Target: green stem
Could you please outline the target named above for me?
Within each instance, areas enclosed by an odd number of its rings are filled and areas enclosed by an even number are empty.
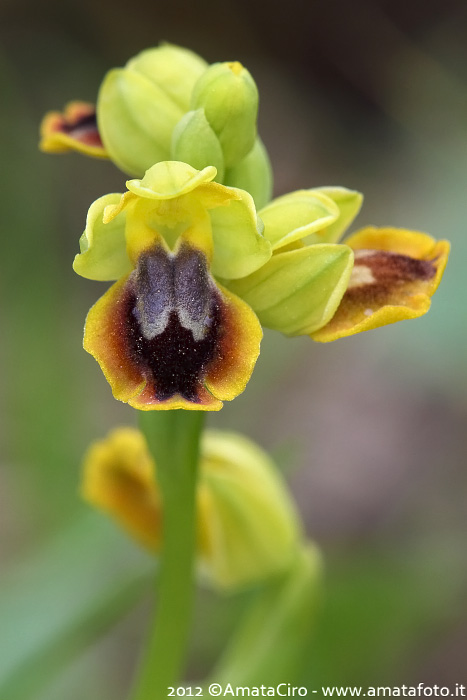
[[[157,616],[154,621],[136,685],[133,691],[132,700],[166,700],[168,693],[168,687],[177,683],[181,672],[188,635],[194,591],[193,586],[193,567],[196,532],[195,507],[195,495],[200,438],[204,417],[203,411],[170,410],[145,412],[140,413],[140,425],[156,463],[163,504],[163,540],[158,581]]]

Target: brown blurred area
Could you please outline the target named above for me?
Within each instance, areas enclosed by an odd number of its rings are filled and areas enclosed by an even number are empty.
[[[103,287],[74,278],[70,265],[90,202],[105,192],[122,190],[125,177],[108,163],[94,163],[76,156],[55,159],[34,153],[37,126],[43,113],[76,98],[93,101],[104,71],[162,40],[190,47],[210,61],[239,59],[252,71],[260,90],[260,130],[274,163],[276,195],[298,188],[336,184],[363,191],[366,200],[356,226],[391,224],[453,240],[453,257],[429,315],[422,319],[323,346],[304,338],[289,340],[267,332],[258,368],[245,394],[210,420],[213,425],[243,430],[272,451],[291,480],[309,535],[320,543],[329,566],[330,612],[323,622],[330,631],[318,636],[318,646],[345,668],[352,679],[371,662],[371,651],[378,642],[387,663],[380,677],[453,686],[466,680],[467,618],[467,386],[465,366],[467,336],[466,231],[467,138],[467,4],[460,0],[310,0],[213,2],[86,0],[80,2],[3,0],[0,9],[0,64],[7,78],[1,139],[5,153],[0,182],[7,220],[2,268],[6,304],[0,321],[12,329],[1,351],[4,386],[0,435],[6,442],[5,468],[0,464],[0,552],[8,563],[43,523],[56,525],[76,496],[79,458],[89,440],[99,437],[115,424],[134,420],[127,407],[115,404],[97,366],[80,351],[82,319]],[[43,416],[24,446],[23,420],[35,420],[49,394],[59,393],[59,416]],[[44,366],[27,353],[25,337],[40,341],[44,358],[52,341],[59,366]],[[56,492],[51,510],[44,506],[38,460]],[[63,445],[52,448],[46,435],[60,421]],[[363,639],[358,660],[348,650],[353,636]],[[39,316],[47,308],[55,314],[52,326],[42,324]],[[32,309],[29,299],[39,288],[44,295]],[[325,677],[331,663],[317,652]],[[48,259],[46,274],[37,268],[42,255]],[[351,606],[368,616],[352,619]],[[72,451],[70,469],[65,463],[68,449]],[[398,617],[411,617],[406,629]],[[13,103],[21,110],[16,124]]]

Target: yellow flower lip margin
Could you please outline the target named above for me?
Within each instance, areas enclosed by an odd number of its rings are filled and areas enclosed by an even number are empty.
[[[294,192],[277,198],[258,212],[265,224],[264,234],[273,247],[273,255],[262,267],[246,277],[228,282],[228,286],[251,306],[264,326],[291,336],[307,334],[319,342],[326,342],[391,323],[420,316],[429,310],[431,297],[437,289],[445,267],[449,250],[449,242],[436,240],[426,234],[401,229],[368,227],[346,239],[340,245],[336,242],[358,213],[362,203],[362,194],[342,187],[324,187]]]
[[[203,434],[201,446],[200,475],[197,490],[197,552],[199,573],[210,584],[227,591],[245,587],[283,572],[296,556],[302,538],[301,527],[295,507],[275,466],[265,452],[244,436],[231,432],[208,430]],[[162,503],[157,482],[157,470],[140,430],[128,427],[114,429],[107,437],[92,444],[84,457],[81,492],[87,502],[110,515],[146,548],[157,553],[161,546]]]
[[[154,465],[142,433],[131,427],[121,427],[112,430],[104,440],[95,441],[88,449],[83,461],[81,492],[84,499],[101,510],[117,518],[122,525],[144,546],[156,552],[160,547],[160,540],[162,523],[160,494],[154,486],[155,482]]]
[[[438,287],[446,266],[450,248],[449,242],[443,240],[437,241],[429,235],[404,229],[367,227],[349,237],[345,242],[355,253],[355,263],[347,289],[335,314],[328,324],[310,335],[317,342],[328,342],[403,320],[416,318],[426,313],[431,306],[431,297]]]
[[[66,104],[63,113],[55,111],[47,113],[43,119],[40,128],[40,142],[39,146],[42,151],[49,153],[67,153],[71,151],[76,151],[89,156],[100,158],[109,158],[108,154],[102,142],[97,127],[95,106],[90,103],[76,101]]]

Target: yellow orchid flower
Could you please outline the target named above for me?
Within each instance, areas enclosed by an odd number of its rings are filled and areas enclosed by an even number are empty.
[[[82,252],[75,259],[74,270],[91,279],[118,280],[88,313],[83,345],[98,361],[117,398],[140,410],[183,408],[205,410],[220,410],[223,400],[231,400],[244,389],[257,359],[262,332],[260,324],[250,307],[214,279],[212,271],[240,275],[261,265],[271,255],[269,243],[261,236],[252,199],[247,193],[214,183],[215,169],[210,167],[200,172],[183,163],[169,162],[154,165],[141,180],[129,181],[127,194],[105,196],[91,206],[86,230],[81,241]],[[238,229],[237,238],[229,237],[232,227]]]

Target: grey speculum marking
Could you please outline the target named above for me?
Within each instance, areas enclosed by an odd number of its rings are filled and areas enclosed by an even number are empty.
[[[154,253],[144,254],[139,261],[136,276],[136,303],[135,314],[138,320],[143,336],[148,340],[152,339],[166,328],[171,313],[174,309],[174,286],[173,261],[160,246]]]
[[[130,282],[131,292],[128,299],[127,323],[129,348],[136,362],[153,383],[156,399],[165,400],[176,394],[194,402],[199,401],[198,391],[209,364],[216,356],[221,330],[221,297],[208,272],[205,254],[185,244],[176,255],[168,253],[160,246],[142,255]]]

